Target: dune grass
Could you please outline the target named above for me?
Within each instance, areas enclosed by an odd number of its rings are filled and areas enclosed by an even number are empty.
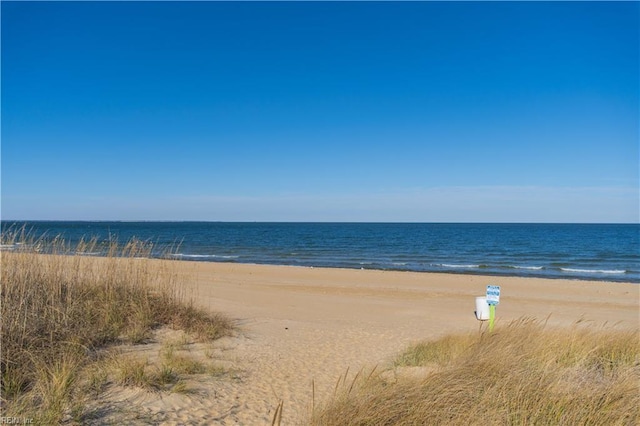
[[[401,353],[395,361],[395,371],[417,367],[421,377],[401,375],[364,375],[343,385],[329,404],[313,411],[311,423],[315,425],[415,425],[420,424],[547,425],[640,425],[640,342],[638,331],[621,331],[610,328],[591,329],[580,325],[565,329],[550,329],[531,319],[523,319],[490,333],[448,336],[435,341],[418,344]]]
[[[34,240],[25,237],[23,233],[2,234],[1,242],[5,248],[11,246],[14,250],[1,252],[1,288],[0,299],[2,313],[0,367],[0,392],[3,416],[25,416],[33,418],[40,424],[56,424],[73,409],[73,395],[80,381],[88,381],[82,375],[104,350],[112,345],[125,343],[136,344],[146,342],[154,328],[165,326],[184,330],[200,340],[212,340],[230,333],[233,327],[228,319],[199,309],[186,297],[169,262],[150,258],[151,244],[134,239],[123,245],[112,242],[100,246],[96,240],[84,242],[73,248],[60,238]],[[176,381],[173,370],[169,366],[154,379],[160,382]],[[146,380],[137,364],[130,367],[136,370],[122,380]],[[89,379],[96,391],[104,388],[105,374]],[[101,253],[99,257],[84,254]]]

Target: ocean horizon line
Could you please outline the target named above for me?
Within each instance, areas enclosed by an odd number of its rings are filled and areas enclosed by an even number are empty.
[[[13,222],[29,222],[44,223],[48,222],[69,223],[75,222],[86,223],[219,223],[224,224],[228,223],[233,224],[401,224],[405,225],[410,224],[418,224],[422,225],[435,224],[458,225],[472,224],[473,225],[499,225],[503,224],[508,225],[620,225],[640,225],[640,222],[561,222],[551,221],[547,222],[535,221],[428,221],[334,221],[272,220],[255,220],[251,221],[243,220],[239,221],[227,220],[156,220],[152,219],[148,220],[102,219],[0,219],[0,222],[8,223]]]

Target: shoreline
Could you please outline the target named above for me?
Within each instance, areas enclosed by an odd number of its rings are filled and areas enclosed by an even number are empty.
[[[183,262],[261,266],[287,267],[298,268],[319,269],[362,270],[406,273],[455,275],[505,278],[514,278],[560,280],[588,282],[597,282],[617,284],[633,284],[640,285],[640,280],[611,279],[602,279],[586,276],[567,276],[543,274],[533,272],[525,274],[509,273],[495,273],[495,268],[488,266],[480,265],[472,267],[460,266],[451,267],[451,270],[418,270],[395,268],[389,268],[334,266],[322,266],[266,262],[262,263],[223,260],[197,259],[201,255],[185,255],[177,253],[166,255],[152,255],[149,259],[177,262]],[[75,252],[64,256],[79,256],[97,258],[106,257],[106,253],[89,253]],[[581,271],[585,274],[596,273],[615,276],[625,275],[626,271],[622,272],[618,271]],[[0,252],[18,253],[11,244],[6,246],[0,246]],[[538,267],[528,267],[508,266],[501,269],[527,270],[532,269],[538,269]],[[492,271],[483,273],[481,269],[493,269]],[[181,255],[187,257],[181,259]],[[40,252],[37,254],[48,254]]]
[[[476,270],[484,267],[473,268],[474,271],[464,272],[465,267],[453,268],[458,270],[444,271],[415,270],[388,268],[376,268],[333,266],[321,266],[299,265],[280,263],[260,263],[248,262],[226,261],[183,259],[177,259],[170,256],[168,257],[154,257],[154,259],[162,259],[170,261],[200,263],[229,264],[255,266],[266,266],[317,269],[360,270],[405,273],[453,275],[507,278],[541,279],[550,280],[559,280],[589,282],[597,282],[615,284],[633,284],[640,285],[640,281],[626,280],[622,278],[619,280],[569,276],[565,277],[559,276],[553,276],[533,273],[525,275],[519,274],[508,274],[510,273],[498,274],[491,272],[483,273]],[[625,274],[620,272],[608,272],[609,274],[617,276]],[[503,269],[527,269],[516,267],[506,267]]]

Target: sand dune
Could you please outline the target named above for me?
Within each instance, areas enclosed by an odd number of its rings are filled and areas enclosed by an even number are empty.
[[[278,403],[283,402],[282,425],[303,424],[313,403],[318,404],[332,395],[336,382],[348,371],[349,378],[364,368],[384,368],[394,355],[410,343],[454,332],[477,331],[481,325],[474,317],[475,296],[483,296],[488,283],[502,287],[501,303],[498,307],[496,329],[512,320],[525,316],[546,320],[549,327],[570,325],[578,321],[589,327],[611,326],[638,329],[640,285],[635,284],[442,274],[187,262],[174,262],[198,304],[235,318],[240,328],[237,336],[223,339],[207,348],[189,344],[190,356],[207,356],[225,365],[229,373],[220,378],[195,377],[190,386],[193,391],[186,394],[156,394],[143,391],[126,390],[109,396],[110,404],[122,407],[135,405],[135,412],[144,413],[148,421],[164,424],[184,424],[257,425],[270,424]]]

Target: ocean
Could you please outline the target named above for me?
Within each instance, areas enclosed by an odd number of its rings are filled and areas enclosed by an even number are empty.
[[[22,222],[2,221],[2,232],[25,228],[33,238],[62,236],[73,248],[81,239],[95,238],[99,243],[116,240],[122,244],[134,237],[154,244],[153,256],[195,261],[225,262],[408,271],[595,280],[640,283],[640,224],[501,224],[449,223],[242,223],[202,222],[119,222],[45,221]],[[4,244],[2,250],[15,250],[20,247]],[[100,251],[86,254],[100,255]]]

